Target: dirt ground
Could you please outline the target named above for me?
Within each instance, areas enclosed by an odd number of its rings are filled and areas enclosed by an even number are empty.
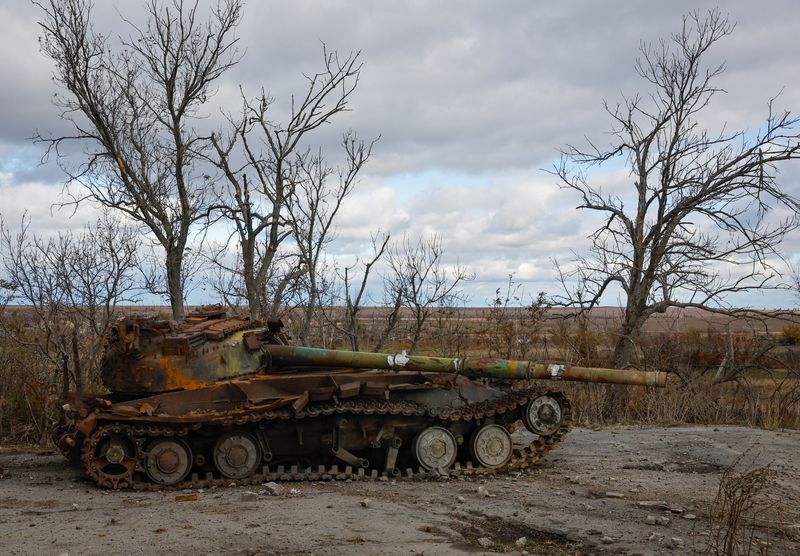
[[[747,450],[746,461],[774,467],[780,480],[773,506],[780,517],[778,527],[758,529],[753,553],[800,554],[800,432],[776,432],[723,426],[717,427],[633,428],[571,431],[564,443],[529,473],[473,480],[282,483],[283,493],[270,496],[263,488],[248,487],[156,493],[113,492],[97,489],[56,455],[0,449],[0,553],[7,554],[311,554],[459,554],[463,553],[628,554],[681,554],[705,550],[709,529],[708,508],[716,493],[722,471]],[[176,501],[176,495],[198,495],[195,501]]]

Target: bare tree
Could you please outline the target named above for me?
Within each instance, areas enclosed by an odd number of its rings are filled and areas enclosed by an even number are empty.
[[[86,228],[79,234],[61,233],[57,237],[45,238],[29,232],[30,219],[24,218],[19,232],[13,233],[0,220],[0,255],[6,280],[4,288],[13,295],[11,299],[25,304],[33,312],[36,332],[32,334],[8,332],[18,341],[34,349],[62,373],[62,389],[66,393],[72,380],[78,392],[95,377],[106,331],[115,318],[117,304],[133,301],[136,285],[133,276],[138,266],[137,254],[138,244],[136,231],[105,215],[93,225]]]
[[[240,276],[252,319],[261,319],[273,316],[282,303],[282,294],[300,277],[299,266],[308,262],[298,260],[296,249],[285,249],[284,242],[294,232],[289,205],[295,197],[298,181],[309,178],[307,165],[316,163],[303,146],[308,134],[330,121],[337,114],[347,110],[349,98],[357,86],[362,65],[357,51],[341,59],[336,51],[330,53],[323,44],[323,71],[306,77],[308,83],[305,95],[296,102],[293,96],[288,122],[284,124],[273,122],[273,98],[263,90],[257,98],[249,100],[242,91],[242,113],[236,117],[229,117],[231,132],[212,135],[214,152],[210,160],[223,174],[226,186],[221,192],[216,208],[220,215],[232,225],[239,250],[239,265],[226,265],[223,258],[216,259],[227,271]]]
[[[620,367],[630,364],[641,327],[652,314],[665,311],[670,307],[697,307],[728,311],[727,295],[772,286],[777,272],[772,265],[781,238],[797,226],[797,200],[783,191],[778,182],[778,163],[800,157],[800,137],[797,130],[798,119],[786,111],[775,112],[771,99],[762,129],[713,133],[706,130],[698,119],[721,88],[715,84],[725,65],[707,67],[705,60],[708,50],[735,28],[717,9],[703,15],[696,12],[684,17],[682,29],[668,40],[654,45],[642,44],[636,72],[652,88],[649,94],[625,97],[617,104],[604,104],[611,118],[613,143],[607,150],[590,143],[588,148],[567,147],[554,171],[565,188],[573,189],[582,198],[579,207],[597,213],[605,223],[592,234],[589,254],[577,257],[573,270],[559,270],[566,293],[559,301],[589,309],[597,305],[605,293],[618,287],[626,297],[624,315],[615,348],[613,365]],[[620,194],[590,182],[585,171],[622,156],[630,169],[631,187]],[[780,221],[781,209],[788,209],[789,217]]]
[[[384,350],[385,346],[400,322],[401,313],[403,308],[404,294],[404,282],[391,268],[382,273],[383,290],[383,298],[381,306],[386,309],[376,341],[372,350],[374,352],[380,352]]]
[[[485,332],[489,345],[489,353],[505,359],[528,359],[540,344],[544,344],[543,351],[547,353],[546,337],[541,333],[549,308],[547,298],[543,291],[523,306],[525,296],[522,284],[514,280],[514,274],[509,274],[505,288],[497,288],[489,310],[486,315],[486,325]]]
[[[339,324],[335,314],[330,314],[337,308],[322,308],[325,319],[338,331],[346,337],[353,351],[359,351],[359,334],[361,330],[360,315],[367,297],[367,288],[372,271],[386,251],[390,240],[390,235],[386,234],[381,237],[377,235],[372,235],[372,258],[368,260],[358,260],[351,266],[344,268],[343,275],[339,275],[343,291],[344,309],[344,316],[343,323]],[[357,271],[360,262],[363,269]]]
[[[345,158],[343,166],[335,169],[328,165],[320,150],[316,155],[307,154],[297,163],[301,174],[288,206],[289,220],[298,249],[300,264],[304,268],[303,316],[298,337],[301,343],[306,344],[311,326],[315,319],[323,292],[322,270],[326,248],[335,238],[335,220],[344,200],[354,189],[360,172],[369,159],[376,140],[368,143],[358,138],[356,132],[348,131],[343,136],[342,142]]]
[[[396,244],[390,253],[389,261],[393,277],[389,285],[390,290],[397,293],[401,305],[411,312],[409,353],[414,353],[417,349],[433,310],[440,306],[450,307],[457,301],[466,301],[465,295],[460,289],[462,282],[474,279],[474,275],[458,263],[451,270],[444,266],[442,260],[444,253],[441,235],[437,234],[427,239],[420,238],[415,242],[407,237],[400,244]]]
[[[241,0],[225,0],[214,7],[207,22],[201,20],[196,2],[187,6],[180,0],[163,5],[157,0],[146,3],[147,22],[140,27],[130,23],[131,34],[115,43],[93,28],[90,4],[85,0],[52,0],[36,3],[43,11],[41,51],[55,63],[55,80],[67,93],[56,95],[55,104],[63,109],[61,117],[70,124],[74,132],[59,136],[35,136],[49,145],[47,155],[55,154],[68,174],[68,185],[80,186],[71,192],[74,204],[89,200],[119,211],[148,228],[164,251],[167,288],[174,318],[184,317],[183,265],[185,251],[191,229],[206,217],[210,177],[201,164],[208,142],[194,129],[201,108],[213,93],[213,83],[237,61],[235,29],[241,17]],[[85,150],[85,162],[70,167],[63,161],[61,147],[75,142]]]

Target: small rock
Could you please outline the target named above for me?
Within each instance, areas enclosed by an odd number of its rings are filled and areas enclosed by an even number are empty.
[[[368,508],[370,503],[370,500],[366,498],[360,501],[360,505],[365,508]]]
[[[477,539],[478,544],[483,548],[487,548],[492,545],[492,541],[491,538],[487,537],[482,537]]]
[[[459,496],[456,498],[458,503],[465,503],[466,500],[465,499],[463,496]]]
[[[608,536],[603,536],[600,540],[601,543],[606,544],[611,544],[615,542],[616,541],[612,538]]]
[[[592,511],[595,509],[594,506],[591,505],[587,503],[581,503],[580,506],[584,508],[587,511]]]
[[[296,488],[292,488],[290,491],[290,494],[293,495],[300,495],[301,493],[301,491],[300,490]]]
[[[665,510],[669,509],[667,503],[662,501],[640,501],[635,504],[639,507],[646,508],[656,508]]]
[[[483,485],[479,485],[478,490],[478,494],[482,497],[495,497],[495,495],[491,494],[490,493],[487,488]]]
[[[515,544],[517,547],[521,547],[525,546],[527,542],[527,538],[523,536],[523,537],[518,538],[515,542]]]
[[[687,513],[682,516],[682,517],[687,520],[694,520],[698,517],[694,514],[690,513]]]
[[[246,491],[241,494],[241,501],[254,501],[258,500],[258,494],[254,492],[250,491]]]
[[[605,495],[606,498],[624,498],[624,494],[617,492],[606,492]]]
[[[268,494],[275,496],[282,494],[285,488],[277,483],[273,482],[267,482],[262,485]]]
[[[674,548],[678,549],[683,548],[684,544],[684,542],[682,538],[676,537],[672,537],[669,542],[668,545],[672,548]]]
[[[664,516],[660,516],[648,515],[645,520],[648,525],[653,525],[666,526],[670,524],[670,519]]]

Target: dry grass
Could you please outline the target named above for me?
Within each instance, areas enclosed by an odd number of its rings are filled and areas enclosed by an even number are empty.
[[[754,461],[744,464],[750,457],[749,451],[744,453],[737,461],[723,472],[716,497],[710,505],[708,513],[711,522],[711,526],[705,545],[705,553],[709,555],[746,556],[753,554],[765,555],[778,553],[789,554],[786,532],[781,528],[786,511],[778,487],[778,473],[769,465],[756,466]]]
[[[609,386],[598,384],[552,384],[566,391],[572,400],[576,422],[585,426],[608,424],[737,424],[771,429],[784,428],[800,429],[800,347],[793,329],[778,321],[765,326],[726,319],[702,319],[692,312],[691,318],[661,318],[648,325],[639,340],[636,367],[672,372],[667,389],[627,388],[612,406],[607,403]],[[556,362],[589,366],[609,366],[616,322],[613,310],[580,320],[557,318],[536,306],[526,309],[498,307],[450,311],[435,315],[418,353],[459,357],[477,355]],[[0,442],[47,443],[59,409],[60,373],[47,362],[6,335],[0,335]],[[371,345],[380,319],[380,310],[371,308],[361,323],[363,345]],[[408,339],[401,325],[385,349],[389,351],[408,349]],[[324,332],[325,347],[347,349],[343,338],[340,343],[330,329]],[[735,358],[728,357],[727,333],[734,331]],[[97,377],[88,376],[88,383],[98,383]]]

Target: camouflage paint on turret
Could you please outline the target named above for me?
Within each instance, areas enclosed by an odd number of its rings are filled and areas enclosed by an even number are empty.
[[[340,367],[358,369],[374,369],[456,374],[471,378],[514,379],[518,380],[537,379],[559,380],[664,387],[667,379],[667,374],[659,371],[626,370],[536,363],[528,361],[508,360],[489,358],[450,358],[409,355],[404,353],[391,354],[355,352],[291,346],[264,345],[262,349],[270,355],[270,365],[273,369],[284,367]]]

